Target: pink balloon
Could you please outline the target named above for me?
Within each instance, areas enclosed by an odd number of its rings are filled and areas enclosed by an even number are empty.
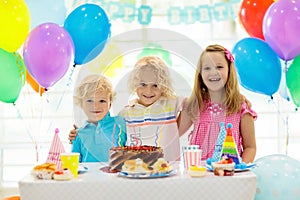
[[[266,41],[277,54],[281,58],[286,61],[290,60],[294,58],[300,54],[300,0],[279,0],[271,5],[268,9],[264,17],[263,24],[263,33]]]
[[[23,55],[24,61],[27,68],[29,72],[36,81],[42,86],[47,89],[47,88],[52,86],[64,76],[68,69],[70,65],[72,65],[74,61],[74,45],[71,37],[67,31],[62,27],[54,23],[45,23],[38,26],[31,31],[24,44]]]

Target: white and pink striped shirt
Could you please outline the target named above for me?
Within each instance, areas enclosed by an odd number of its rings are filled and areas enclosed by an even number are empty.
[[[155,146],[162,147],[164,152],[165,158],[166,160],[171,161],[178,160],[180,157],[180,151],[179,136],[177,122],[178,113],[182,110],[182,104],[183,98],[173,97],[168,98],[166,97],[162,97],[151,105],[146,107],[138,103],[136,99],[134,100],[127,106],[121,111],[119,115],[123,117],[126,122],[127,136],[127,146],[138,146],[142,145]]]

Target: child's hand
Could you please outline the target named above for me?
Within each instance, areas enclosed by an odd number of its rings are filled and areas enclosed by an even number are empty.
[[[72,129],[69,133],[69,138],[68,136],[69,142],[69,144],[72,144],[72,141],[76,139],[77,133],[77,128],[78,128],[75,124],[73,125],[74,129]]]

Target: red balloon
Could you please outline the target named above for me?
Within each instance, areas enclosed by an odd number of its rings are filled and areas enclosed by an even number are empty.
[[[243,1],[239,10],[238,16],[241,23],[245,29],[248,34],[252,37],[256,37],[265,40],[264,37],[262,29],[263,19],[265,14],[267,10],[274,1],[275,0],[243,0]]]

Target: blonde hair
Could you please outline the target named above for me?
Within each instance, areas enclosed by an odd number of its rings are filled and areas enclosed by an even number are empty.
[[[191,96],[188,99],[186,107],[187,112],[194,118],[196,113],[204,109],[203,102],[210,99],[210,97],[207,86],[204,83],[201,75],[202,65],[202,60],[204,55],[208,52],[218,52],[223,53],[226,60],[228,64],[228,78],[225,84],[226,99],[225,103],[226,109],[226,115],[230,115],[239,111],[241,103],[241,95],[239,89],[239,85],[238,81],[237,74],[234,64],[225,54],[231,54],[227,49],[220,45],[216,44],[214,45],[209,45],[201,54],[198,62],[194,80],[194,85]]]
[[[84,78],[80,84],[76,87],[75,92],[73,98],[75,105],[82,107],[82,103],[84,98],[87,97],[92,97],[95,95],[96,91],[100,91],[107,92],[109,98],[112,102],[115,96],[116,95],[114,91],[111,83],[108,78],[102,75],[97,74],[93,74],[88,76]]]
[[[171,79],[168,68],[167,64],[160,58],[156,56],[146,56],[138,60],[134,67],[133,71],[132,71],[128,80],[128,86],[131,92],[135,93],[137,88],[139,87],[142,80],[141,79],[141,75],[145,70],[149,69],[153,70],[154,73],[156,77],[155,77],[157,81],[158,88],[162,90],[162,96],[167,97],[171,97],[175,96],[175,94],[171,83]]]

